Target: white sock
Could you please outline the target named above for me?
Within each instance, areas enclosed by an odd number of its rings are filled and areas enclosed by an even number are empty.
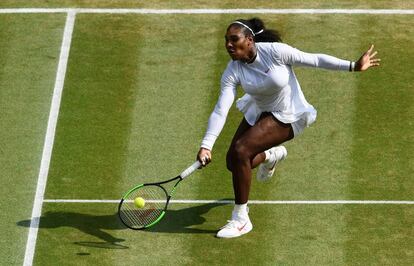
[[[244,219],[248,218],[248,210],[247,203],[243,204],[235,204],[234,207],[232,214],[233,218],[232,216],[233,220],[234,218],[240,220],[246,220]]]

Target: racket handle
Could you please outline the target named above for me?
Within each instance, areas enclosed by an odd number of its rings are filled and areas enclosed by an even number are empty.
[[[184,179],[190,175],[201,166],[201,164],[198,160],[196,161],[189,167],[183,171],[180,175],[181,179]]]

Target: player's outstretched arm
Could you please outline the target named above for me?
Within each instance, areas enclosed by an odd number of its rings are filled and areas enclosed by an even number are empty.
[[[376,51],[373,52],[374,47],[373,43],[370,48],[363,54],[355,64],[355,71],[364,71],[371,67],[375,67],[380,65],[380,63],[381,59],[377,58],[376,57],[376,56],[378,52]]]

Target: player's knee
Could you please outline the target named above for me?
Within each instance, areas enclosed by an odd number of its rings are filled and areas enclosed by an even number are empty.
[[[236,165],[242,162],[250,160],[252,155],[250,150],[246,144],[243,140],[238,140],[230,147],[227,153],[226,160],[226,165],[228,170],[231,171],[233,170],[235,164]]]
[[[239,162],[247,160],[250,160],[251,154],[250,150],[246,144],[242,141],[237,141],[234,146],[232,154],[232,161],[235,162]]]

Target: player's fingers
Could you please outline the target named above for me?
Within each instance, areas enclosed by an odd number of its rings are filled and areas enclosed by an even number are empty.
[[[374,58],[377,54],[379,52],[376,51],[370,55],[370,58]]]
[[[206,165],[208,161],[207,160],[208,157],[207,156],[203,156],[202,158],[201,156],[201,162],[202,166],[205,166]]]
[[[370,47],[367,52],[369,54],[370,54],[374,48],[374,46],[372,43]]]
[[[197,155],[197,160],[201,163],[201,167],[203,167],[207,165],[211,160],[211,151],[207,149],[201,147]]]
[[[211,160],[211,159],[209,155],[205,155],[204,160],[205,164],[208,164]]]
[[[380,63],[381,59],[372,59],[369,61],[369,65],[372,66],[379,66],[379,61]]]

